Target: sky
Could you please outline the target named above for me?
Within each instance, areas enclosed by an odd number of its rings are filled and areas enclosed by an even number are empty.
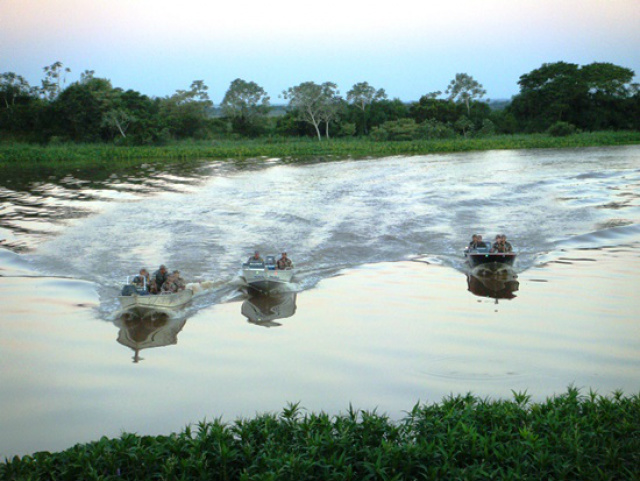
[[[193,80],[205,80],[212,101],[218,106],[232,81],[237,78],[258,83],[270,95],[272,104],[287,103],[281,97],[282,91],[306,81],[336,83],[344,97],[354,84],[365,81],[376,88],[383,88],[389,97],[409,102],[433,91],[444,91],[456,73],[468,73],[488,91],[484,99],[508,99],[519,92],[518,78],[546,63],[562,61],[583,65],[595,62],[610,62],[633,70],[640,75],[640,0],[394,0],[386,1],[324,0],[317,2],[285,0],[227,0],[222,2],[193,0],[0,0],[0,72],[16,72],[36,86],[43,77],[43,67],[59,61],[72,70],[66,84],[78,80],[82,71],[95,70],[95,76],[110,79],[114,87],[136,90],[150,96],[169,96],[179,89],[188,89]]]

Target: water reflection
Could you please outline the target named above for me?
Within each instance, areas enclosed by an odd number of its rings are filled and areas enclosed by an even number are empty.
[[[137,363],[145,358],[140,357],[140,350],[150,348],[159,347],[177,344],[177,336],[184,326],[186,322],[186,317],[182,316],[174,317],[164,312],[152,311],[137,311],[133,310],[125,313],[114,322],[120,329],[118,335],[117,341],[121,344],[130,348],[134,351],[133,362]]]
[[[518,277],[514,270],[506,268],[498,270],[477,269],[467,274],[468,290],[477,296],[481,297],[494,298],[497,305],[499,299],[512,299],[517,296],[513,293],[519,290],[519,284]]]
[[[294,291],[288,293],[282,293],[275,295],[266,295],[254,294],[242,303],[241,312],[248,320],[251,323],[265,327],[275,327],[283,325],[275,320],[291,317],[296,313],[296,301],[297,295]]]

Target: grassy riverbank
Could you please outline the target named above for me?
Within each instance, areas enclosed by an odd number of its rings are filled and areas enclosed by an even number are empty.
[[[548,148],[567,148],[640,144],[640,132],[596,132],[577,134],[565,137],[553,137],[541,134],[521,135],[505,135],[481,138],[436,140],[425,141],[379,142],[368,139],[333,139],[320,142],[314,139],[266,138],[251,140],[228,140],[172,143],[164,146],[119,146],[107,144],[65,144],[45,146],[21,143],[0,143],[0,165],[34,163],[88,165],[118,163],[139,163],[157,160],[213,159],[241,159],[264,157],[271,158],[275,157],[292,161],[313,158],[356,158],[398,155],[415,155],[490,150]]]
[[[619,392],[608,398],[591,393],[584,396],[571,387],[566,393],[541,403],[530,403],[527,394],[515,394],[512,401],[487,401],[469,395],[450,397],[437,404],[415,406],[402,421],[393,423],[384,415],[350,410],[344,415],[308,414],[291,405],[279,415],[267,414],[229,424],[218,421],[205,422],[168,436],[140,436],[133,434],[76,446],[59,453],[38,453],[32,456],[17,457],[0,464],[0,479],[22,480],[103,479],[145,480],[150,479],[308,480],[417,479],[578,479],[582,480],[637,479],[640,462],[640,395],[626,397]]]

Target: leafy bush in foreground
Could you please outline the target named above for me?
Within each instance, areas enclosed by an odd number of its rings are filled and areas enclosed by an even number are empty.
[[[450,396],[438,404],[416,405],[403,421],[394,423],[385,415],[351,409],[343,415],[307,414],[292,404],[279,415],[265,414],[227,424],[220,421],[198,423],[196,430],[188,426],[182,433],[155,437],[124,434],[118,439],[103,438],[95,443],[79,445],[59,453],[41,452],[32,456],[16,457],[0,465],[0,479],[13,480],[104,479],[146,480],[150,479],[295,480],[434,479],[574,479],[578,480],[638,479],[640,462],[640,395],[625,397],[619,392],[608,398],[591,393],[584,397],[573,387],[567,393],[540,403],[529,403],[529,395],[514,393],[514,401],[490,401],[471,396]]]

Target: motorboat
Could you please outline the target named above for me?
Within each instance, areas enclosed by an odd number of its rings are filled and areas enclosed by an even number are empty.
[[[517,255],[515,252],[505,253],[491,252],[490,247],[480,247],[471,249],[465,248],[464,255],[472,269],[481,266],[488,268],[497,268],[505,266],[513,266]]]
[[[149,310],[166,310],[177,309],[187,304],[192,298],[194,294],[193,290],[188,287],[177,292],[163,292],[156,294],[150,294],[144,277],[141,284],[136,282],[141,277],[137,276],[127,276],[126,282],[118,298],[123,311],[132,309]]]
[[[262,293],[268,294],[271,292],[277,292],[288,291],[294,275],[294,270],[290,268],[286,269],[277,269],[275,256],[266,256],[264,261],[256,261],[252,260],[242,265],[242,278],[250,288]]]

